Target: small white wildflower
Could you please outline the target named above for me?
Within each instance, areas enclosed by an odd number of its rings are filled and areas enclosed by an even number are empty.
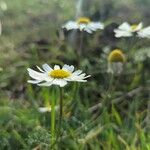
[[[150,26],[143,28],[143,26],[142,22],[138,24],[136,24],[130,25],[129,23],[125,22],[123,23],[116,29],[114,29],[115,35],[115,37],[119,38],[122,37],[130,37],[134,35],[135,35],[141,38],[150,38]]]
[[[74,71],[74,66],[72,65],[70,66],[65,64],[61,69],[59,65],[55,65],[53,70],[48,64],[43,64],[42,67],[43,69],[37,66],[37,68],[41,71],[39,72],[38,72],[34,70],[29,68],[27,69],[30,77],[31,77],[35,80],[28,80],[29,83],[36,84],[40,86],[46,86],[57,85],[61,87],[63,87],[68,83],[66,82],[73,81],[81,82],[85,82],[88,80],[84,80],[89,77],[90,77],[90,75],[86,76],[87,75],[80,70],[78,70]]]
[[[61,27],[66,29],[68,30],[79,29],[81,31],[85,31],[89,33],[93,33],[92,32],[97,30],[100,29],[104,29],[104,25],[100,22],[92,22],[89,18],[85,17],[82,17],[80,18],[76,21],[69,21],[64,25]]]
[[[115,35],[115,37],[119,38],[122,37],[129,37],[133,36],[133,34],[141,30],[143,26],[143,24],[142,23],[131,25],[129,23],[125,22],[123,23],[116,29],[114,29]]]

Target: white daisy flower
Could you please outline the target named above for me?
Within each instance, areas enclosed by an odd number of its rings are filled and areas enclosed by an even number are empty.
[[[84,80],[89,77],[90,77],[90,75],[86,76],[87,75],[80,70],[78,70],[74,71],[74,66],[72,65],[70,66],[65,64],[61,69],[59,65],[55,65],[53,70],[48,64],[43,64],[42,67],[43,69],[37,66],[40,72],[38,72],[30,68],[27,69],[30,77],[34,79],[35,80],[28,80],[28,83],[36,84],[40,86],[46,86],[57,85],[61,87],[64,87],[67,83],[69,81],[85,82],[88,80]]]
[[[51,112],[51,106],[47,106],[49,107],[40,107],[39,106],[38,111],[41,113]],[[58,110],[59,107],[57,106],[55,106],[55,110]]]
[[[117,29],[114,29],[115,35],[115,37],[119,38],[122,37],[130,37],[134,35],[135,33],[138,37],[145,38],[150,38],[150,26],[145,28],[143,28],[143,26],[142,22],[138,24],[136,24],[130,25],[129,23],[125,22],[124,23],[120,25]]]
[[[115,37],[119,38],[120,37],[129,37],[133,36],[134,33],[136,33],[142,29],[143,25],[144,24],[140,23],[136,25],[137,24],[130,25],[129,23],[125,22],[119,26],[118,29],[114,29],[115,35]]]
[[[104,29],[104,25],[100,22],[92,22],[89,18],[85,17],[82,17],[80,18],[76,21],[69,21],[64,25],[61,27],[66,29],[68,30],[79,29],[81,31],[85,31],[89,33],[93,33],[92,32],[97,30],[100,29]]]

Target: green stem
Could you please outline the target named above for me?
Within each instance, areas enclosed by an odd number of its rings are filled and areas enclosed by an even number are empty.
[[[62,145],[61,145],[61,140],[62,140],[62,133],[61,133],[61,128],[62,128],[62,114],[63,114],[63,89],[61,87],[59,89],[60,90],[60,101],[59,100],[60,112],[59,112],[60,114],[59,114],[59,129],[58,129],[58,136],[57,136],[57,139],[58,137],[60,138],[60,141],[58,145],[58,149],[61,149],[61,147]],[[58,140],[58,139],[57,140]]]
[[[112,73],[111,72],[110,82],[109,83],[108,92],[113,89],[112,88],[114,78],[114,74]]]
[[[63,91],[61,87],[60,88],[60,109],[59,122],[59,128],[61,129],[62,122],[62,118],[63,106]]]
[[[51,131],[52,141],[51,139],[52,146],[55,141],[55,101],[54,96],[55,98],[54,94],[54,90],[52,93],[51,106]]]
[[[81,32],[80,39],[80,47],[79,52],[80,50],[80,58],[83,54],[83,32]]]
[[[112,87],[114,79],[114,74],[112,72],[110,75],[109,85],[108,83],[108,88],[106,89],[106,93],[104,99],[104,106],[106,104],[108,100],[106,99],[110,99],[110,94],[112,93],[111,89],[112,91]]]
[[[78,63],[78,68],[80,65],[81,60],[83,53],[83,31],[81,31],[79,39],[80,39],[79,43],[80,41],[79,46],[79,47],[77,51],[77,55],[78,59],[77,57]]]

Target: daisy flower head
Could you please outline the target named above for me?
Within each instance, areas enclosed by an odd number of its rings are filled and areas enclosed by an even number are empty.
[[[112,73],[120,74],[121,73],[123,69],[123,65],[125,62],[126,61],[124,53],[123,54],[122,50],[118,49],[116,49],[111,52],[110,53],[108,57],[108,72],[114,74]]]
[[[89,19],[91,18],[85,17],[81,17],[75,21],[69,21],[64,25],[61,27],[64,28],[67,30],[73,30],[86,31],[88,33],[92,33],[92,32],[97,30],[100,29],[104,29],[104,25],[100,22],[93,22]]]
[[[123,23],[116,29],[114,29],[115,35],[115,37],[119,38],[122,37],[130,37],[134,35],[135,35],[142,38],[150,38],[150,26],[149,26],[145,28],[143,28],[143,23],[141,22],[138,24],[134,24],[130,25],[129,23],[125,22]]]
[[[111,63],[115,62],[119,62],[124,63],[125,61],[125,57],[123,53],[120,49],[116,49],[111,52],[110,53],[108,57],[108,61]]]
[[[142,23],[130,25],[128,22],[126,22],[122,23],[117,29],[114,29],[115,35],[115,37],[119,38],[122,37],[130,37],[134,35],[136,33],[142,29],[143,25]]]
[[[90,77],[90,75],[86,75],[84,72],[83,74],[81,70],[78,70],[74,71],[74,67],[73,65],[69,65],[71,66],[65,64],[61,69],[59,65],[55,65],[53,70],[48,64],[43,64],[42,66],[42,70],[41,68],[37,66],[40,72],[38,72],[30,68],[27,69],[30,77],[34,79],[35,80],[28,80],[28,83],[36,84],[40,86],[46,86],[57,85],[61,87],[63,87],[70,81],[82,82],[86,82],[87,81],[86,78]]]

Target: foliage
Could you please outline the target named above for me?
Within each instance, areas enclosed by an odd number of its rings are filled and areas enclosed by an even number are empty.
[[[90,17],[96,20],[97,18],[105,21],[106,27],[104,31],[99,31],[92,34],[83,33],[83,53],[80,59],[77,54],[79,43],[80,33],[62,31],[60,28],[63,23],[69,19],[74,19],[76,11],[76,2],[72,0],[62,0],[61,2],[57,0],[27,0],[23,1],[17,0],[5,0],[8,7],[7,11],[0,10],[3,28],[0,47],[0,141],[0,150],[7,150],[50,149],[49,144],[51,142],[50,123],[50,112],[42,114],[38,112],[38,107],[46,105],[52,98],[52,89],[56,94],[55,100],[58,105],[59,89],[56,87],[52,88],[38,87],[27,83],[28,76],[26,70],[29,66],[33,68],[37,65],[39,66],[46,62],[51,65],[56,64],[63,65],[64,63],[73,65],[83,70],[92,76],[86,84],[81,84],[71,83],[64,88],[63,123],[63,133],[62,140],[58,139],[57,144],[53,147],[57,150],[61,143],[61,150],[75,150],[79,149],[84,150],[144,150],[150,150],[150,114],[149,110],[150,106],[149,91],[149,47],[150,49],[149,40],[129,39],[116,39],[112,34],[112,29],[123,21],[127,20],[134,23],[142,20],[146,24],[150,23],[147,10],[148,0],[143,1],[139,0],[135,2],[133,0],[123,1],[105,1],[94,0],[92,5],[89,11],[85,11]],[[107,59],[109,52],[116,48],[121,48],[126,55],[127,59],[123,72],[120,76],[114,76],[110,83],[110,74],[107,73]],[[83,9],[87,9],[85,4]],[[143,12],[140,11],[140,5]]]

